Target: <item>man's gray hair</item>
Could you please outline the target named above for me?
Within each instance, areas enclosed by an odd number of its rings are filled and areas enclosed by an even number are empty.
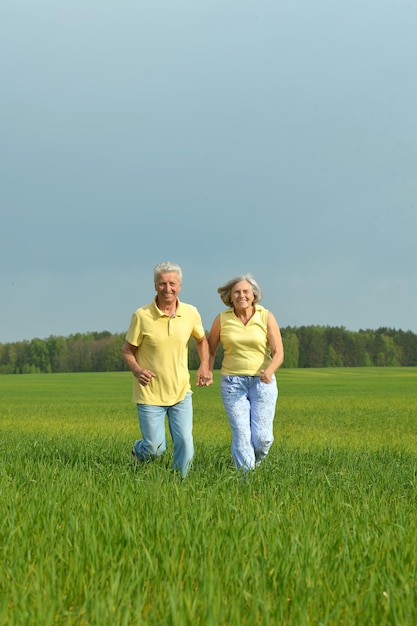
[[[226,306],[231,307],[233,306],[232,302],[231,295],[233,288],[236,284],[240,282],[245,281],[249,283],[252,289],[254,296],[254,303],[262,301],[263,294],[261,289],[254,277],[250,274],[244,274],[235,277],[226,282],[226,283],[217,289],[221,299]]]
[[[172,272],[177,272],[179,282],[182,284],[182,270],[180,266],[174,263],[170,262],[163,262],[156,265],[153,270],[154,276],[154,282],[156,283],[158,277],[161,273]]]

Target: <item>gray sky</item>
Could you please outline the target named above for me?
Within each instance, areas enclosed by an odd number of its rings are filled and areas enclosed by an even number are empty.
[[[102,330],[124,332],[134,310],[154,297],[152,267],[165,259],[181,264],[185,275],[181,298],[199,307],[206,329],[223,306],[216,291],[218,286],[238,273],[252,272],[264,291],[263,304],[274,312],[281,326],[317,325],[344,326],[351,330],[388,326],[417,332],[417,65],[417,0],[209,0],[71,0],[2,0],[0,14],[1,117],[0,342]]]

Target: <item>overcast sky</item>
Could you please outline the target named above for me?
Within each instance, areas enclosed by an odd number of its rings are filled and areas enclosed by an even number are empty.
[[[91,331],[124,332],[133,311],[154,297],[153,268],[160,261],[171,260],[183,266],[184,282],[180,298],[198,306],[207,330],[222,307],[216,287],[238,273],[252,272],[264,291],[263,304],[274,312],[281,326],[319,325],[342,326],[352,330],[385,326],[417,332],[417,8],[416,0],[119,0],[2,0],[0,11],[0,64],[1,78],[0,157],[1,220],[0,233],[0,343]]]

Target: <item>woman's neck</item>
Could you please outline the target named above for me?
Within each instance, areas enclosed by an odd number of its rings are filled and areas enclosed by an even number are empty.
[[[234,308],[234,313],[237,318],[245,325],[248,323],[253,316],[255,312],[255,308],[252,304],[252,306],[242,309],[238,309]]]

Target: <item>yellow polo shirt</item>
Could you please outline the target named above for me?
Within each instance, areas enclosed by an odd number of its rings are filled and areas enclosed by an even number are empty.
[[[188,367],[188,342],[191,336],[201,340],[205,333],[199,312],[194,306],[177,301],[176,316],[170,318],[159,309],[155,301],[138,309],[132,316],[130,325],[126,335],[126,340],[131,344],[138,347],[136,354],[137,361],[141,368],[153,371],[156,375],[147,386],[141,386],[135,376],[133,382],[133,401],[137,403],[160,406],[171,406],[184,399],[187,392],[191,392],[190,377]]]
[[[261,370],[266,368],[271,361],[271,354],[267,336],[268,310],[256,303],[255,313],[246,326],[238,319],[231,308],[220,313],[220,340],[224,349],[224,357],[222,362],[221,375],[249,376],[259,376]]]

